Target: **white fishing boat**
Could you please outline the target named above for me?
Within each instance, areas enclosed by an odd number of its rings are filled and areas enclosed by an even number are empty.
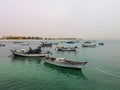
[[[42,50],[36,49],[32,51],[29,50],[28,52],[26,49],[11,49],[12,54],[15,56],[28,57],[44,57],[48,55],[49,54],[48,50],[47,52],[43,52],[41,51]]]
[[[23,43],[20,45],[31,45],[28,43]]]
[[[83,43],[82,46],[83,47],[96,47],[96,43],[95,42],[87,41]]]
[[[47,57],[44,59],[45,63],[47,63],[58,66],[68,68],[78,69],[82,69],[86,64],[87,63],[89,63],[85,61],[85,62],[76,61],[68,60],[67,60],[63,58],[57,58],[51,57]]]
[[[12,43],[17,44],[25,43],[22,41],[15,41]]]
[[[78,46],[72,47],[66,47],[60,46],[62,47],[57,47],[57,50],[60,51],[76,51],[77,47]]]
[[[50,43],[45,42],[41,42],[41,47],[52,47],[52,44]]]

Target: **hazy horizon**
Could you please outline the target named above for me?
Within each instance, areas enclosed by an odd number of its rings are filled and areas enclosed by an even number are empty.
[[[0,18],[0,37],[3,36],[34,36],[59,38],[60,37],[65,38],[69,37],[73,38],[92,39],[120,39],[120,24],[119,26],[120,18],[120,1],[118,0],[83,0],[85,1],[77,0],[1,0],[0,3],[0,13],[1,11]]]

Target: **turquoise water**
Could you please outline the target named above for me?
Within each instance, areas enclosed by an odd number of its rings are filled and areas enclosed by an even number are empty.
[[[62,57],[73,60],[84,61],[88,61],[87,65],[81,70],[83,71],[71,69],[67,69],[59,67],[44,63],[43,58],[28,58],[18,57],[14,58],[10,57],[11,53],[9,49],[12,48],[27,48],[30,46],[23,46],[19,44],[14,44],[13,41],[0,41],[0,43],[3,43],[7,46],[3,47],[0,47],[0,90],[120,90],[120,41],[104,41],[105,45],[103,46],[99,46],[99,45],[95,48],[82,48],[81,43],[79,43],[75,44],[80,48],[75,52],[59,52],[55,49],[56,45],[55,45],[51,48],[43,48],[43,50],[49,50],[52,52],[52,56],[57,57]],[[31,47],[35,48],[36,46],[40,44],[40,41],[24,41],[30,43]],[[68,45],[61,43],[58,46],[64,45],[69,46],[74,46],[74,44],[71,44],[73,45],[68,44]]]

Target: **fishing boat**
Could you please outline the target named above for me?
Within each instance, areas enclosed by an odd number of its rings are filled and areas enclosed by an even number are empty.
[[[0,46],[5,46],[5,44],[0,44]]]
[[[75,44],[75,41],[69,41],[65,43],[71,44]]]
[[[47,56],[50,52],[49,51],[45,52],[40,51],[42,50],[36,49],[33,50],[29,49],[31,50],[21,49],[12,49],[10,50],[14,56],[28,57],[43,57]]]
[[[83,70],[74,69],[61,67],[47,63],[43,63],[45,64],[43,65],[53,71],[57,71],[56,72],[64,74],[66,77],[72,78],[76,79],[74,78],[78,79],[78,78],[82,80],[87,80],[87,78],[82,71]]]
[[[31,45],[28,43],[23,43],[20,45]]]
[[[60,51],[76,51],[77,47],[78,46],[72,47],[68,47],[60,46],[62,47],[57,47],[57,50]]]
[[[53,44],[49,43],[42,42],[41,47],[52,47],[52,45]]]
[[[96,44],[95,43],[90,41],[87,41],[83,43],[82,46],[83,47],[96,47]]]
[[[69,60],[64,59],[66,58],[57,58],[51,57],[47,57],[44,59],[45,63],[46,63],[58,66],[66,68],[80,69],[81,69],[89,62],[84,61],[86,62],[75,61]]]
[[[104,45],[104,43],[103,42],[99,42],[98,45]]]
[[[15,41],[12,43],[17,44],[25,43],[22,41]]]

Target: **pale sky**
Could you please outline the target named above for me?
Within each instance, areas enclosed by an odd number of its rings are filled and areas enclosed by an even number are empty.
[[[6,36],[10,35],[17,36],[15,35],[22,36],[32,36],[53,37],[74,37],[86,39],[120,39],[120,0],[0,0],[0,36]]]

